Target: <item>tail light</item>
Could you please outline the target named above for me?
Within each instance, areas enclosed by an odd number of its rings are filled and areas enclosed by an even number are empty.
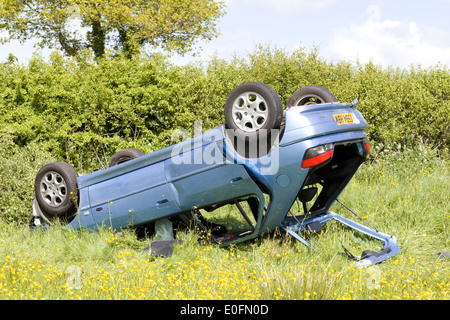
[[[365,137],[363,142],[367,151],[367,153],[370,153],[371,149],[370,143],[369,142],[367,138],[366,139]]]
[[[303,168],[307,168],[315,166],[324,162],[331,158],[333,156],[334,146],[333,144],[324,144],[326,145],[322,145],[308,149],[305,153],[301,166]]]

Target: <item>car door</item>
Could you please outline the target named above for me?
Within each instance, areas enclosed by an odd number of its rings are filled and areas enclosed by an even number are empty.
[[[161,161],[140,167],[135,170],[121,174],[117,174],[106,180],[89,186],[89,194],[91,209],[97,224],[103,224],[114,229],[117,229],[132,225],[139,225],[151,221],[179,212],[179,208],[173,199],[167,183],[164,176],[164,161]]]
[[[200,208],[214,204],[226,202],[230,200],[251,195],[261,195],[261,191],[249,175],[243,165],[232,163],[225,158],[221,149],[221,141],[211,141],[186,148],[183,152],[184,162],[174,157],[165,160],[165,168],[166,180],[169,184],[173,196],[182,211],[188,211],[195,207]]]

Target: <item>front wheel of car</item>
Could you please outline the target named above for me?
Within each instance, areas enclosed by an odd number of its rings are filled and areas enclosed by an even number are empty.
[[[144,155],[146,154],[142,151],[138,149],[132,148],[126,148],[128,149],[123,149],[115,153],[112,157],[109,163],[109,167],[112,167],[125,162],[135,159]]]
[[[78,174],[73,166],[64,162],[53,162],[43,166],[38,172],[35,179],[35,194],[36,200],[41,210],[48,220],[53,220],[57,218],[61,220],[65,220],[69,219],[75,215],[77,210],[77,195],[78,197],[77,180]]]
[[[327,89],[323,87],[315,85],[303,86],[305,87],[300,88],[294,92],[288,101],[287,105],[287,109],[297,106],[303,106],[319,104],[337,102],[336,97]]]
[[[283,118],[283,108],[281,100],[279,96],[273,88],[266,84],[258,82],[248,82],[240,85],[233,89],[227,98],[224,109],[225,115],[225,125],[227,138],[230,140],[235,150],[241,155],[247,157],[259,157],[265,155],[272,147],[276,138],[280,138],[279,131]]]

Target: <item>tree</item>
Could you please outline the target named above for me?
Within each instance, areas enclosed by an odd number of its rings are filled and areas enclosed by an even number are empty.
[[[130,55],[145,44],[157,46],[183,54],[194,49],[196,44],[200,40],[208,41],[217,36],[218,32],[216,22],[224,13],[224,2],[216,0],[90,0],[0,0],[0,30],[8,31],[8,37],[3,38],[2,43],[16,38],[22,42],[31,39],[41,39],[37,46],[59,49],[70,56],[74,56],[81,50],[88,48],[92,50],[97,58],[103,56],[107,47],[122,51]]]

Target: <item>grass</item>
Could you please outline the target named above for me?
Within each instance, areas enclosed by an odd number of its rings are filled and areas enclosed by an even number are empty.
[[[124,230],[123,236],[105,228],[98,233],[78,232],[59,227],[43,232],[30,233],[24,225],[0,222],[0,299],[245,299],[382,299],[449,299],[450,275],[449,260],[437,257],[437,252],[450,251],[449,239],[450,213],[449,207],[450,189],[449,162],[438,157],[429,149],[416,149],[403,152],[391,151],[381,155],[377,161],[365,163],[341,195],[340,200],[381,231],[396,236],[402,253],[380,264],[363,269],[355,268],[342,254],[342,244],[357,256],[364,249],[379,249],[380,245],[332,223],[319,235],[314,236],[314,243],[321,248],[317,251],[310,250],[281,232],[264,235],[258,239],[223,249],[212,243],[200,244],[194,234],[178,233],[184,244],[175,247],[173,256],[166,258],[156,258],[141,250],[150,243],[152,239],[138,240],[131,230]],[[337,203],[330,209],[353,219],[358,219]]]

